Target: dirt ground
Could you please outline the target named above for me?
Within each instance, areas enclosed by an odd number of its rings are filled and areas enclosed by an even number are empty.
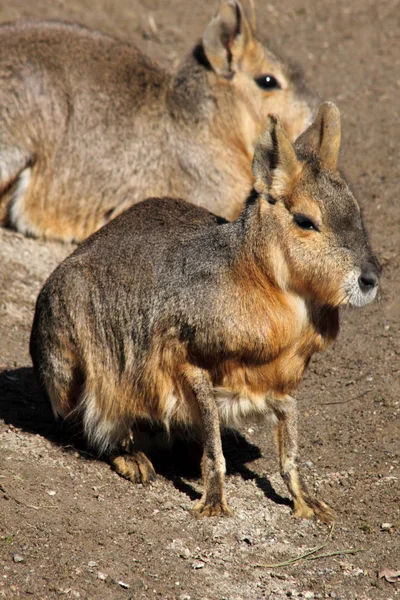
[[[291,505],[279,475],[270,430],[265,424],[250,424],[238,433],[224,436],[224,449],[228,464],[227,493],[236,515],[231,519],[196,520],[189,511],[201,488],[197,463],[197,448],[181,443],[154,451],[154,460],[160,474],[156,486],[143,490],[118,477],[109,467],[71,442],[71,433],[56,425],[34,382],[27,348],[35,298],[44,280],[73,247],[27,239],[9,230],[0,231],[0,597],[45,599],[62,598],[100,599],[239,600],[296,598],[393,599],[400,596],[400,585],[376,576],[384,568],[400,570],[399,517],[399,440],[400,209],[398,201],[400,54],[398,40],[400,9],[398,0],[319,0],[287,0],[273,3],[257,2],[258,30],[278,54],[293,58],[302,66],[310,86],[324,98],[336,102],[342,111],[343,125],[341,163],[363,207],[372,242],[385,271],[377,303],[361,310],[346,310],[342,315],[342,331],[336,344],[329,351],[314,358],[297,395],[300,407],[301,459],[308,484],[337,510],[337,522],[329,540],[327,526],[293,519]],[[166,66],[173,66],[199,36],[217,4],[188,0],[35,0],[0,0],[0,21],[27,17],[58,18],[79,22],[131,40]],[[276,568],[264,566],[298,556],[328,541],[320,553],[344,553]]]

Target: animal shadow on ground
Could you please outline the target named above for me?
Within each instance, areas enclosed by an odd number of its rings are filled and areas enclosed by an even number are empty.
[[[5,423],[26,432],[43,436],[66,451],[78,452],[88,460],[94,460],[99,457],[93,455],[85,443],[82,433],[76,424],[55,420],[49,403],[40,391],[32,368],[25,367],[0,372],[0,417]],[[200,462],[202,450],[197,431],[172,431],[170,436],[160,427],[144,422],[137,424],[134,433],[135,441],[139,449],[144,450],[152,461],[157,473],[170,480],[177,489],[194,500],[199,498],[200,494],[185,479],[196,479],[200,477]],[[276,493],[267,477],[254,472],[246,465],[261,457],[260,448],[249,442],[238,431],[224,430],[222,436],[223,449],[227,464],[227,475],[239,474],[244,480],[253,480],[267,498],[278,504],[292,506],[291,500]]]

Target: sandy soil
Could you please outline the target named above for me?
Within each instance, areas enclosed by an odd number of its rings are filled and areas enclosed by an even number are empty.
[[[400,214],[398,201],[399,77],[399,4],[397,0],[318,1],[294,0],[273,4],[258,1],[258,29],[276,51],[301,63],[309,83],[322,97],[338,103],[344,117],[341,162],[362,205],[373,245],[385,269],[378,302],[362,310],[343,312],[341,336],[333,348],[313,360],[298,395],[301,412],[301,459],[309,485],[337,510],[337,523],[323,553],[361,549],[357,553],[335,555],[278,568],[262,566],[295,557],[326,542],[329,530],[321,524],[295,521],[284,485],[279,476],[269,427],[252,424],[235,435],[225,435],[224,448],[228,463],[227,492],[236,515],[232,519],[196,520],[189,511],[201,488],[195,450],[182,443],[153,453],[160,475],[156,486],[143,490],[118,477],[107,465],[71,443],[71,433],[55,424],[33,381],[28,342],[35,298],[44,280],[72,247],[26,239],[7,229],[0,232],[0,598],[42,598],[211,600],[281,599],[285,597],[388,600],[400,596],[399,585],[376,577],[381,568],[400,569],[399,532],[399,365],[400,281],[399,268]],[[173,65],[200,35],[215,5],[191,0],[118,0],[36,0],[0,1],[0,21],[25,17],[60,18],[79,22],[131,40],[165,65]],[[153,17],[159,31],[155,36],[148,17]]]

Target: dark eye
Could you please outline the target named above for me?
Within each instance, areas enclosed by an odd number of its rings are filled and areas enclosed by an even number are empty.
[[[312,230],[319,231],[318,227],[315,224],[310,218],[305,215],[301,214],[294,214],[293,217],[294,221],[298,227],[299,227],[304,230]]]
[[[255,79],[256,84],[262,89],[267,90],[269,90],[280,89],[281,87],[279,83],[275,77],[271,75],[267,74],[268,75],[263,75],[256,78]]]

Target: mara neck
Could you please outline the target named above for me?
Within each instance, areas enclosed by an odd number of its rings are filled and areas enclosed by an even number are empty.
[[[175,73],[171,75],[167,97],[167,108],[169,113],[180,125],[187,126],[190,132],[203,132],[204,136],[220,144],[232,160],[238,163],[246,164],[246,176],[251,181],[251,165],[254,149],[254,145],[260,133],[253,124],[257,123],[257,115],[249,114],[249,108],[229,81],[216,74],[211,67],[206,57],[201,43],[198,43],[186,58]]]

